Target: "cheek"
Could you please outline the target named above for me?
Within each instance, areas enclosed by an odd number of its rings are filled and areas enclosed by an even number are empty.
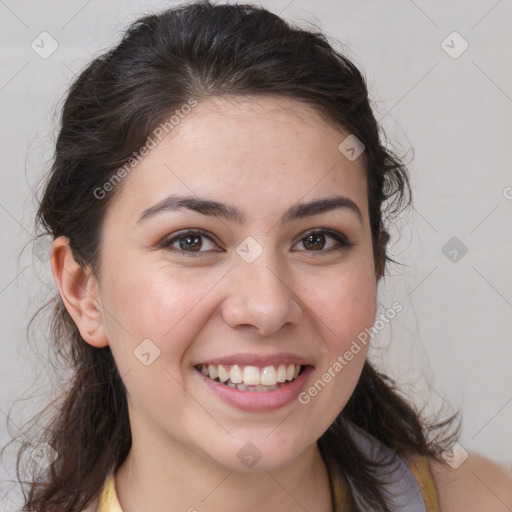
[[[329,352],[340,352],[345,350],[358,335],[373,324],[376,312],[376,283],[371,265],[358,264],[345,267],[338,272],[332,272],[314,285],[313,281],[307,291],[308,302],[320,320],[319,325],[324,335],[324,339]]]
[[[365,330],[374,324],[376,309],[376,285],[372,270],[365,265],[349,267],[325,280],[312,299],[315,305],[314,311],[319,320],[317,324],[321,333],[322,343],[319,347],[320,363],[315,370],[315,378],[299,397],[299,401],[309,412],[309,417],[314,417],[317,426],[313,433],[313,438],[320,435],[334,420],[346,405],[356,386],[368,351],[370,339]]]
[[[136,265],[137,268],[112,270],[105,281],[105,288],[108,292],[105,302],[109,341],[116,364],[127,389],[132,404],[136,403],[138,408],[146,409],[149,416],[155,404],[174,403],[178,408],[186,403],[186,394],[180,384],[183,380],[181,365],[184,355],[194,339],[196,326],[200,327],[200,323],[194,320],[194,313],[203,296],[207,293],[209,287],[204,279],[193,279],[185,274]]]
[[[150,339],[160,351],[159,360],[154,361],[167,367],[177,367],[186,351],[203,326],[197,317],[204,309],[203,302],[220,276],[209,274],[203,274],[196,269],[185,269],[177,270],[160,265],[156,267],[139,262],[139,264],[118,266],[105,273],[106,278],[104,288],[107,292],[101,294],[105,299],[106,320],[110,344],[119,367],[132,368],[134,360],[134,351],[145,340]]]
[[[222,274],[196,268],[182,269],[149,268],[141,262],[131,265],[125,261],[123,265],[119,264],[105,272],[106,279],[102,296],[104,300],[109,337],[113,351],[119,351],[116,345],[123,345],[123,352],[129,345],[131,352],[145,339],[150,339],[163,351],[176,355],[186,350],[188,344],[202,328],[197,318],[216,293],[211,294],[213,285],[217,284]],[[327,350],[342,349],[344,344],[373,323],[376,310],[376,285],[371,262],[365,257],[354,257],[351,264],[328,268],[316,272],[310,271],[302,275],[297,283],[300,307],[309,309],[318,322],[318,328],[322,331]]]

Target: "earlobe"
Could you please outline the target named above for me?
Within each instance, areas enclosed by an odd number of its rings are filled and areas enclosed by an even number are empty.
[[[68,312],[77,326],[83,339],[93,346],[100,348],[108,345],[108,339],[105,332],[98,283],[90,267],[82,268],[75,260],[67,237],[61,236],[54,240],[51,252],[51,265],[53,276],[64,304]]]

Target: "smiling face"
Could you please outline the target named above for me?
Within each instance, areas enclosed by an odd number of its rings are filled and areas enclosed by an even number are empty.
[[[298,454],[315,448],[315,443],[344,407],[355,387],[366,356],[366,346],[339,370],[339,362],[359,333],[373,324],[376,308],[376,280],[368,213],[366,180],[362,157],[350,162],[337,148],[349,133],[326,124],[311,107],[290,99],[262,97],[258,98],[219,98],[202,102],[129,173],[107,211],[102,231],[100,297],[104,329],[127,391],[133,444],[154,451],[154,456],[191,456],[235,470],[248,470],[242,454],[260,458],[257,469],[271,469],[291,463]],[[258,379],[268,386],[242,391],[219,382],[220,378],[256,386]],[[331,376],[306,400],[299,400],[327,371]],[[297,208],[301,205],[334,198],[329,209],[320,202],[316,208]],[[188,207],[177,208],[177,196],[188,196]],[[302,373],[296,381],[277,382],[295,377],[300,363]],[[199,230],[200,234],[179,234],[182,230]]]

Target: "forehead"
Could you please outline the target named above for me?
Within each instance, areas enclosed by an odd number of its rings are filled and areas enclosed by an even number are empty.
[[[123,180],[116,196],[114,209],[122,209],[124,215],[133,216],[173,193],[195,194],[237,204],[244,210],[252,206],[260,211],[281,205],[280,211],[290,204],[303,200],[326,196],[338,192],[356,201],[363,213],[366,209],[366,174],[362,157],[350,162],[337,148],[349,134],[343,127],[329,124],[310,106],[292,99],[280,97],[220,97],[201,102],[187,113],[144,157]]]

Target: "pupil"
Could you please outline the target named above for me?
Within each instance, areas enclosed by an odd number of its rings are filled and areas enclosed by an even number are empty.
[[[310,245],[310,241],[311,240],[315,240],[315,238],[318,242],[318,240],[323,238],[323,236],[322,235],[318,235],[312,234],[313,235],[309,235],[306,239],[305,246]],[[324,245],[322,242],[321,247],[315,247],[313,248],[322,249]],[[314,242],[311,245],[316,245]]]
[[[201,248],[201,243],[197,243],[200,239],[200,236],[196,235],[191,236],[189,235],[185,235],[187,236],[182,236],[180,239],[180,248],[183,250],[191,249],[195,250],[196,248],[199,249]],[[195,247],[191,245],[186,245],[191,241],[189,240],[193,240],[196,242],[196,247]],[[181,244],[182,240],[186,240],[186,243],[182,243]]]

